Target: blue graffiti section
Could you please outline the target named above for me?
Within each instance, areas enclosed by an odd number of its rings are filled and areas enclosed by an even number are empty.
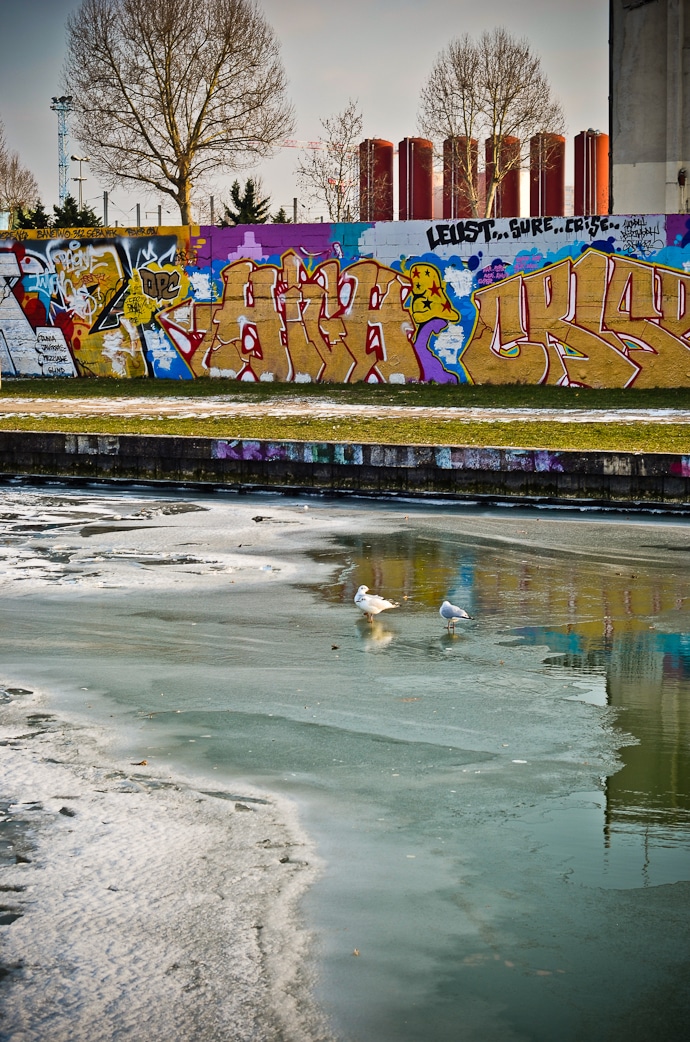
[[[609,668],[613,644],[603,634],[598,640],[573,628],[561,629],[535,626],[519,628],[513,631],[529,645],[548,647],[553,654],[567,657],[567,668],[584,672]],[[622,657],[629,659],[651,656],[661,660],[664,674],[681,679],[690,679],[690,634],[677,633],[639,632],[632,636],[623,636],[626,646]],[[615,652],[621,658],[621,652],[619,647]]]

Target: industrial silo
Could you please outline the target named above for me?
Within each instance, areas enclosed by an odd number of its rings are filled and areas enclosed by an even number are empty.
[[[581,132],[575,137],[574,146],[575,169],[574,174],[574,215],[608,214],[609,210],[609,137],[601,132],[590,129]]]
[[[490,217],[518,217],[520,213],[520,141],[517,137],[505,136],[498,142],[498,171],[508,170],[502,177],[495,193],[493,208]],[[494,168],[494,137],[485,139],[486,191],[489,192]]]
[[[530,138],[530,216],[563,216],[565,211],[565,140],[564,136],[548,133],[540,133]]]
[[[419,138],[405,138],[399,143],[398,166],[399,192],[399,220],[431,220],[433,212],[433,145],[431,141]]]
[[[394,216],[393,197],[393,177],[394,147],[391,142],[381,139],[367,139],[359,145],[360,183],[360,221],[392,221]]]
[[[478,141],[462,136],[448,137],[443,143],[443,218],[449,220],[473,217],[471,196],[467,182],[473,184],[475,199],[478,195]]]

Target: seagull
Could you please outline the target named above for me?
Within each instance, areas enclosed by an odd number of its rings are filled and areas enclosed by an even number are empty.
[[[373,621],[373,616],[385,610],[399,607],[399,604],[373,594],[369,594],[369,587],[361,584],[354,598],[354,602],[361,611],[365,613],[370,623]]]
[[[455,605],[451,604],[448,600],[444,600],[439,610],[440,617],[446,621],[448,630],[454,630],[456,621],[461,620],[467,620],[473,618],[465,610]]]

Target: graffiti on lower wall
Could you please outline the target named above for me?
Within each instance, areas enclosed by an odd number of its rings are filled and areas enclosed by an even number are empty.
[[[688,299],[690,276],[649,263],[589,249],[576,261],[567,258],[528,275],[518,274],[473,293],[478,316],[462,360],[476,383],[542,383],[593,386],[675,386],[690,379],[690,310]]]
[[[431,265],[414,265],[401,273],[374,260],[357,260],[343,270],[337,257],[309,266],[292,248],[282,256],[280,265],[259,264],[251,260],[235,260],[222,269],[222,293],[216,303],[182,301],[161,310],[156,318],[196,376],[207,375],[252,380],[350,382],[356,381],[395,382],[430,380],[443,372],[436,359],[425,349],[430,335],[458,317],[443,289],[439,270]]]
[[[602,387],[690,386],[690,219],[684,215],[650,216],[395,223],[142,229],[72,230],[53,238],[31,233],[0,233],[0,365],[3,376],[26,376],[191,379],[204,376],[243,381],[498,384],[518,383]]]

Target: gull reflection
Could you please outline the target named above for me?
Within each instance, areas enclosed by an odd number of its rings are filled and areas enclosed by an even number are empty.
[[[389,644],[393,639],[394,633],[381,622],[374,618],[370,623],[363,619],[358,619],[356,625],[365,647],[377,650]]]

